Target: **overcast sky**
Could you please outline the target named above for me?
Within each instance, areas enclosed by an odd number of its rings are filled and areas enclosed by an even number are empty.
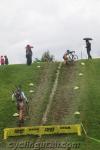
[[[62,60],[62,56],[64,52],[68,49],[75,50],[79,57],[80,57],[82,50],[83,57],[86,58],[87,56],[86,54],[85,43],[83,40],[84,37],[89,37],[93,38],[92,45],[92,51],[91,53],[93,57],[100,57],[100,16],[99,17],[100,11],[100,0],[0,0],[0,55],[7,55],[9,59],[10,63],[26,63],[25,54],[25,47],[28,43],[34,46],[33,53],[33,59],[37,57],[40,58],[44,51],[49,50],[51,54],[54,54],[56,60]]]

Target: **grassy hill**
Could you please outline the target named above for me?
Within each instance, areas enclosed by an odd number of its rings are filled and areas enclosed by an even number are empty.
[[[35,63],[30,66],[24,65],[14,65],[4,66],[0,66],[0,142],[0,147],[2,150],[4,145],[4,150],[5,150],[5,142],[1,139],[3,139],[3,129],[7,127],[17,127],[16,118],[15,119],[12,115],[17,111],[15,103],[12,103],[11,97],[12,95],[12,90],[16,90],[16,86],[21,85],[23,90],[28,98],[29,100],[30,111],[30,115],[31,119],[26,121],[25,124],[25,126],[30,126],[34,125],[39,124],[43,115],[43,113],[48,102],[48,98],[50,94],[55,77],[57,68],[58,67],[58,63],[49,63],[51,64],[45,63]],[[29,83],[33,83],[35,85],[34,86],[30,88],[29,85]],[[30,90],[34,90],[34,93],[32,94],[29,93]],[[32,97],[32,99],[29,98]],[[1,143],[4,142],[4,144]]]
[[[94,140],[92,140],[83,135],[80,139],[80,137],[72,136],[56,137],[52,137],[52,140],[50,139],[48,140],[52,141],[56,140],[61,141],[59,142],[74,143],[80,143],[80,150],[89,150],[100,149],[100,143],[95,141],[96,138],[100,140],[100,66],[100,59],[95,59],[97,60],[93,60],[87,61],[89,60],[82,61],[77,62],[74,66],[62,66],[59,81],[58,87],[52,104],[52,109],[48,116],[48,120],[47,124],[72,124],[76,122],[82,122],[89,136],[95,138]],[[73,113],[77,111],[81,112],[80,113],[80,119],[77,121]],[[75,85],[79,87],[79,89],[75,90],[74,89]],[[85,65],[81,65],[81,62],[85,62]],[[83,73],[83,76],[79,76],[80,73]]]
[[[46,124],[72,124],[78,122],[82,122],[86,130],[88,135],[96,139],[100,139],[100,99],[100,59],[96,59],[94,60],[89,60],[79,61],[72,65],[65,66],[63,63],[60,72],[57,89],[54,96],[50,111],[47,116],[48,120],[47,120]],[[0,91],[0,132],[1,132],[0,136],[0,140],[2,141],[2,132],[3,128],[8,127],[12,127],[16,126],[16,119],[12,115],[16,110],[15,104],[11,102],[11,98],[12,90],[17,85],[21,84],[22,88],[25,92],[28,98],[32,97],[29,104],[30,106],[30,115],[31,119],[25,122],[25,126],[37,125],[41,124],[42,118],[47,106],[49,98],[53,85],[54,81],[56,77],[56,73],[59,63],[35,63],[30,66],[20,65],[0,66],[0,84],[1,82]],[[79,150],[95,150],[93,149],[100,150],[100,143],[97,142],[86,137],[83,132],[82,137],[78,137],[75,135],[47,136],[43,136],[38,142],[57,142],[76,143],[80,144]],[[30,82],[34,83],[33,89],[35,94],[30,95],[29,91],[30,89],[29,84]],[[27,137],[26,139],[23,137],[18,140],[29,140],[35,141],[38,139],[35,137]],[[78,121],[75,117],[73,112],[80,111],[80,118]],[[79,89],[75,90],[74,87],[79,86]],[[4,145],[5,144],[1,144],[1,149],[3,149]],[[85,63],[85,65],[81,65],[81,61]],[[79,76],[79,73],[83,73],[83,76]],[[16,137],[13,141],[18,141]],[[43,148],[43,150],[47,150],[47,148]],[[63,150],[60,147],[59,150]],[[76,148],[71,148],[72,150]]]

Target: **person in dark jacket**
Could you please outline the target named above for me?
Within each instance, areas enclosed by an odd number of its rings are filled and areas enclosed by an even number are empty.
[[[86,46],[88,57],[88,59],[92,59],[92,57],[90,53],[91,49],[91,44],[88,39],[87,41],[86,39]]]
[[[5,65],[8,65],[9,61],[8,63],[8,57],[6,56],[4,56],[5,60]]]
[[[32,50],[30,50],[34,47],[33,46],[27,45],[26,48],[26,55],[27,61],[27,65],[31,65],[32,61]]]

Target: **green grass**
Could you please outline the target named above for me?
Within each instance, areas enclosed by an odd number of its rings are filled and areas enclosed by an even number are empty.
[[[100,59],[96,59],[91,61],[85,60],[77,62],[74,66],[62,66],[59,81],[58,87],[56,92],[54,98],[51,108],[51,110],[48,116],[48,120],[47,124],[72,124],[78,122],[82,122],[89,136],[100,140],[100,66]],[[82,133],[82,137],[78,137],[74,135],[62,136],[51,136],[53,137],[48,139],[49,142],[54,141],[67,142],[74,143],[72,142],[80,143],[80,150],[92,150],[96,149],[99,150],[100,148],[100,143],[99,143],[88,138]],[[78,120],[75,118],[74,113],[76,111],[80,111],[81,115],[80,114],[80,119]],[[79,90],[73,90],[74,86],[79,86]],[[81,62],[85,62],[85,66],[81,66]],[[84,74],[83,76],[79,76],[79,72]],[[41,139],[47,141],[47,137],[45,138]]]
[[[14,126],[11,124],[9,124],[10,119],[12,121],[13,121],[12,114],[15,110],[14,105],[11,100],[12,90],[15,90],[17,85],[22,85],[22,87],[28,96],[28,90],[29,86],[27,85],[31,82],[35,82],[36,83],[38,78],[40,78],[38,74],[37,76],[37,72],[39,72],[41,71],[36,68],[36,65],[33,66],[33,65],[29,67],[24,65],[12,65],[8,66],[1,66],[0,69],[0,84],[1,82],[0,89],[0,94],[1,92],[0,101],[0,118],[3,118],[1,119],[0,120],[0,127],[4,127],[2,128],[9,126]],[[35,77],[32,77],[33,76]]]
[[[89,136],[100,140],[100,59],[89,60],[83,60],[79,61],[73,65],[69,66],[63,65],[61,69],[58,84],[57,90],[54,97],[52,104],[51,109],[48,115],[48,119],[47,124],[67,124],[76,123],[77,121],[74,115],[74,111],[80,111],[81,114],[78,122],[82,122]],[[28,84],[31,82],[35,83],[33,88],[35,92],[32,96],[32,100],[30,101],[31,115],[31,120],[25,125],[37,125],[41,124],[41,120],[44,112],[48,103],[48,101],[53,85],[56,75],[56,71],[59,63],[40,63],[41,68],[37,68],[37,64],[36,63],[29,67],[25,65],[15,65],[0,67],[0,81],[1,85],[0,90],[0,132],[2,132],[3,128],[8,127],[12,127],[16,125],[16,120],[12,116],[16,109],[15,105],[11,101],[12,88],[13,90],[15,85],[22,84],[22,88],[23,88],[27,96],[29,97],[29,88]],[[97,142],[86,137],[83,132],[81,138],[76,135],[47,136],[43,136],[40,141],[52,142],[56,141],[57,142],[61,142],[80,143],[80,147],[79,150],[100,150],[100,143]],[[79,90],[73,90],[74,86],[79,86]],[[29,138],[28,136],[27,140],[36,140],[36,138]],[[85,66],[81,66],[81,62],[85,62]],[[78,73],[83,73],[83,76],[79,76]],[[60,147],[59,150],[63,150]],[[24,140],[24,138],[21,139]],[[2,133],[1,135],[2,138]]]
[[[80,82],[81,86],[83,86],[79,96],[81,99],[81,104],[79,105],[79,109],[81,113],[81,120],[83,123],[87,131],[87,134],[92,137],[100,140],[100,100],[100,67],[100,59],[95,59],[97,60],[89,61],[85,61],[86,64],[85,67],[82,68],[82,70],[84,73],[84,77]],[[94,149],[100,149],[100,143],[95,142],[92,140],[87,139],[87,149],[93,150]],[[85,147],[84,149],[86,149]]]
[[[50,94],[56,73],[56,68],[57,70],[58,63],[53,63],[55,64],[49,63],[51,64],[45,63],[35,63],[30,66],[24,65],[14,65],[4,66],[0,66],[0,141],[2,141],[3,137],[3,129],[7,127],[17,127],[16,120],[17,119],[12,116],[17,110],[16,109],[16,105],[11,101],[12,90],[16,89],[16,86],[21,85],[25,93],[28,98],[32,97],[32,98],[29,103],[31,110],[30,112],[31,120],[27,120],[25,124],[27,126],[31,126],[35,124],[39,124],[41,121],[43,114],[45,108],[48,102],[49,94]],[[34,84],[33,88],[30,88],[29,85],[30,82],[34,83]],[[34,90],[34,92],[35,93],[31,94],[29,92],[30,89]],[[36,67],[38,66],[42,66],[40,68]],[[3,148],[4,145],[0,145]]]

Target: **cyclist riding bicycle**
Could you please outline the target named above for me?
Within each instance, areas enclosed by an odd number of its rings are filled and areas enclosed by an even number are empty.
[[[28,101],[23,91],[22,92],[20,88],[16,88],[18,89],[14,92],[13,91],[12,97],[12,101],[16,101],[17,110],[19,115],[18,121],[19,120],[18,126],[21,127],[24,123],[26,112],[26,106],[25,106],[27,102],[28,104]]]
[[[64,61],[64,64],[68,64],[72,62],[72,63],[76,60],[78,59],[77,55],[75,55],[75,51],[73,51],[67,50],[64,55],[63,57]]]

